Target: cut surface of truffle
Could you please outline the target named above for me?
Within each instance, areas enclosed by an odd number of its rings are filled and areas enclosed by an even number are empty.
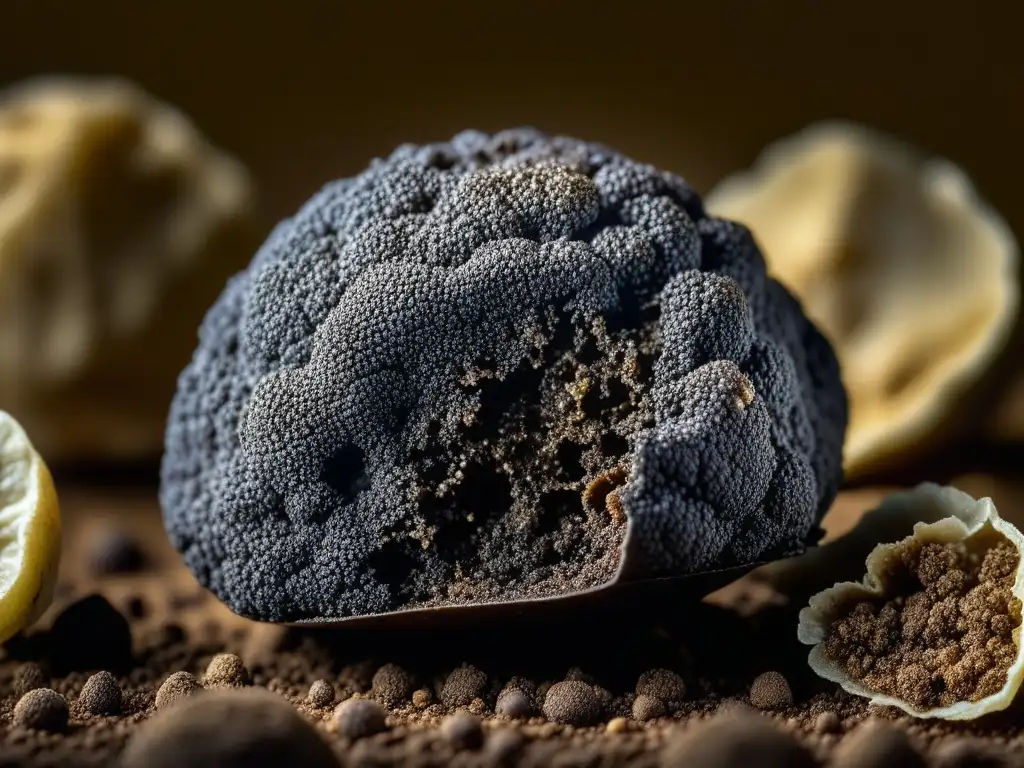
[[[810,664],[818,673],[838,681],[850,692],[873,696],[878,703],[894,704],[915,715],[965,719],[1007,706],[1024,675],[1020,646],[1021,616],[1021,534],[997,515],[989,499],[975,502],[958,491],[927,485],[889,501],[895,512],[913,514],[915,504],[921,507],[948,505],[950,516],[936,522],[916,524],[914,535],[893,544],[879,545],[868,559],[868,575],[862,585],[847,581],[814,597],[801,616],[800,639],[816,643]]]
[[[182,375],[169,419],[161,496],[167,530],[196,576],[239,614],[274,621],[318,621],[422,609],[561,597],[600,588],[621,579],[674,576],[741,565],[804,549],[838,487],[846,404],[833,351],[784,289],[766,276],[760,254],[744,227],[707,216],[684,180],[595,145],[523,129],[491,135],[467,132],[444,144],[402,147],[355,178],[333,182],[275,230],[246,271],[233,280],[207,317],[193,361]]]
[[[844,456],[847,478],[891,470],[898,462],[935,447],[935,441],[963,425],[954,423],[1004,350],[1019,310],[1018,245],[1006,222],[980,198],[966,174],[948,161],[928,157],[912,148],[863,126],[834,122],[814,125],[767,148],[752,170],[722,182],[707,197],[708,211],[749,225],[764,251],[770,272],[799,297],[807,313],[836,347],[850,399],[850,422]]]

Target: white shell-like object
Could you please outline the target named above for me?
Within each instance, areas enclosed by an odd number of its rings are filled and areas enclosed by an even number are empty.
[[[850,400],[850,421],[844,449],[847,478],[887,470],[892,463],[931,447],[939,434],[946,431],[1005,347],[1019,310],[1018,244],[1004,220],[980,198],[965,172],[948,161],[927,157],[908,146],[863,127],[833,121],[812,126],[767,148],[751,170],[722,181],[705,199],[709,212],[749,226],[764,252],[770,273],[791,290],[837,351]]]
[[[1012,634],[1018,655],[1008,671],[1005,685],[999,692],[972,702],[959,702],[947,707],[921,710],[902,700],[876,692],[850,677],[844,668],[825,654],[824,643],[829,629],[843,608],[859,598],[877,598],[885,595],[884,569],[892,554],[911,540],[943,543],[964,541],[984,532],[997,531],[1020,551],[1024,545],[1024,537],[1014,526],[1000,518],[990,498],[977,500],[955,488],[926,483],[912,490],[893,494],[886,498],[878,509],[879,517],[899,517],[916,519],[911,536],[899,542],[878,544],[866,559],[866,574],[861,582],[842,582],[813,596],[800,614],[797,635],[801,642],[813,646],[809,656],[809,664],[816,674],[838,684],[849,693],[871,699],[871,704],[896,707],[915,717],[967,720],[1008,708],[1024,680],[1024,655],[1021,651],[1021,627],[1016,628]],[[1012,593],[1018,599],[1024,598],[1024,558],[1020,558]]]

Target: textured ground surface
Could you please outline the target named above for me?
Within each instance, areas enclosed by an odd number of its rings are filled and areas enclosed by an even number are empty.
[[[913,765],[916,759],[933,766],[1024,765],[1024,730],[1019,712],[969,724],[918,723],[887,710],[874,711],[807,672],[805,649],[794,640],[795,608],[756,581],[719,595],[716,605],[680,606],[664,595],[595,613],[575,613],[566,621],[527,622],[521,618],[481,628],[315,631],[277,628],[239,620],[202,592],[177,561],[161,532],[153,489],[92,490],[63,484],[67,549],[58,601],[45,621],[57,620],[53,632],[12,643],[0,663],[0,765],[109,765],[155,713],[158,689],[171,673],[192,672],[200,681],[216,652],[238,653],[253,684],[278,693],[329,742],[342,765],[512,765],[611,766],[726,765],[758,755],[762,765]],[[44,666],[44,679],[70,703],[69,725],[52,733],[13,723],[18,686],[37,672],[31,661]],[[377,700],[387,713],[386,731],[355,740],[344,735],[354,728],[352,711],[339,721],[334,714],[337,703],[346,698]],[[90,671],[111,670],[124,692],[120,714],[91,715],[101,697],[83,687]],[[845,494],[827,523],[831,531],[843,531],[876,492]],[[1005,508],[1021,497],[1014,487],[976,476],[971,491],[990,491]],[[245,717],[226,718],[218,725],[226,734],[246,735]],[[732,719],[744,708],[771,727],[764,732]],[[479,715],[482,735],[473,720],[445,720],[458,709]],[[79,601],[95,592],[106,596],[113,611],[101,600]],[[316,691],[325,699],[310,701],[310,687],[321,679]],[[744,738],[755,752],[742,757]],[[99,573],[118,569],[140,569],[130,573]],[[856,753],[871,762],[851,762]],[[653,608],[659,621],[644,617]]]

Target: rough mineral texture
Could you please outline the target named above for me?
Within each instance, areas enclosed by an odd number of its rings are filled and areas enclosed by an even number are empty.
[[[201,327],[199,348],[181,377],[169,418],[161,495],[167,529],[194,574],[238,613],[271,621],[338,618],[415,608],[561,596],[627,578],[675,575],[753,562],[799,550],[810,540],[838,485],[847,404],[833,351],[784,288],[767,277],[758,247],[743,226],[706,216],[696,195],[683,180],[597,145],[517,129],[492,136],[468,131],[443,144],[401,147],[354,178],[332,182],[272,233],[247,270],[231,281]]]

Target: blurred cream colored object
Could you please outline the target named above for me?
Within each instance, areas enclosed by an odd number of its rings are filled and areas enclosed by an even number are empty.
[[[245,265],[258,244],[252,186],[244,167],[209,144],[184,115],[121,80],[43,79],[28,81],[0,95],[0,407],[10,411],[33,437],[36,447],[48,460],[107,459],[159,454],[166,415],[179,372],[188,361],[202,316],[233,272]]]
[[[925,157],[891,139],[850,123],[817,124],[768,148],[749,172],[721,182],[705,200],[710,213],[746,223],[764,249],[770,272],[798,296],[806,312],[831,340],[839,356],[852,408],[843,461],[849,478],[893,466],[946,426],[965,397],[972,393],[1005,346],[1019,310],[1018,245],[1004,221],[978,197],[964,172],[948,162]]]

